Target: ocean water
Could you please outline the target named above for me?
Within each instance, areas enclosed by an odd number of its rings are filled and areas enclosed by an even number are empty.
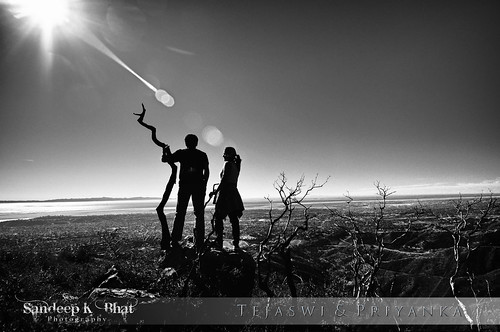
[[[100,215],[133,214],[156,213],[156,208],[160,201],[159,199],[114,200],[106,201],[76,201],[54,202],[30,202],[0,203],[0,222],[11,220],[29,219],[46,216],[79,216]],[[245,203],[246,209],[269,208],[269,203],[262,201],[257,202],[251,202]],[[175,201],[170,201],[164,209],[165,214],[175,212]],[[207,208],[213,208],[213,204],[209,204]],[[188,211],[192,208],[190,203]]]
[[[30,219],[45,216],[78,216],[99,215],[156,213],[155,210],[161,199],[134,199],[120,200],[98,201],[75,201],[53,202],[48,201],[32,202],[0,203],[0,222],[11,220],[26,219]],[[389,200],[388,204],[395,206],[408,206],[414,204],[417,200],[424,201],[447,200],[457,198],[450,196],[421,196],[417,197],[403,197]],[[315,199],[307,201],[307,205],[319,208],[328,206],[329,207],[339,204],[345,204],[345,199],[339,198],[327,198],[325,199]],[[264,209],[269,209],[270,205],[268,201],[264,200],[254,200],[250,201],[245,201],[245,210]],[[366,203],[367,206],[372,203],[376,203],[378,199],[366,197],[354,200],[359,203]],[[166,214],[175,212],[175,201],[169,201],[164,210]],[[213,209],[213,204],[207,205],[207,209]],[[279,204],[274,204],[274,208],[278,208]],[[191,203],[188,208],[191,209]]]
[[[120,214],[143,213],[156,213],[155,210],[160,200],[124,200],[102,201],[84,201],[46,202],[29,202],[7,203],[0,203],[0,222],[9,220],[28,219],[50,215],[55,216],[67,215],[76,216],[99,215]],[[169,204],[163,209],[167,213],[175,211],[175,205]]]

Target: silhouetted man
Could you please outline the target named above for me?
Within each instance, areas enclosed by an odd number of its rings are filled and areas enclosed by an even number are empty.
[[[196,221],[194,231],[195,245],[198,251],[203,243],[205,234],[204,211],[204,202],[207,184],[209,176],[209,164],[207,155],[196,148],[198,143],[198,137],[193,134],[188,134],[185,138],[186,149],[182,149],[178,150],[169,156],[165,155],[161,158],[163,162],[180,162],[179,187],[176,211],[172,233],[172,246],[178,246],[181,239],[185,220],[186,210],[191,197]]]

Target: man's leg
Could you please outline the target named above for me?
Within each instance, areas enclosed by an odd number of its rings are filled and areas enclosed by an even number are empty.
[[[205,230],[204,209],[205,189],[200,189],[193,192],[192,200],[195,217],[196,220],[195,225],[194,233],[195,241],[195,245],[199,250],[204,243],[205,235]]]
[[[176,209],[176,214],[173,227],[172,234],[172,245],[178,245],[178,242],[181,240],[182,236],[185,219],[186,212],[190,197],[190,193],[179,189],[178,195],[178,199]]]

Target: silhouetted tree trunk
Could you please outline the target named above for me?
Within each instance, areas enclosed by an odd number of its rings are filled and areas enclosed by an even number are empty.
[[[162,232],[161,249],[168,249],[170,242],[170,234],[166,217],[163,210],[170,196],[173,187],[176,181],[177,173],[177,167],[174,163],[168,162],[168,163],[171,168],[171,174],[168,181],[161,201],[156,209],[157,214],[161,224]],[[139,117],[137,121],[143,126],[150,130],[151,132],[153,142],[158,146],[162,148],[163,155],[168,156],[172,154],[168,145],[158,140],[156,134],[156,129],[155,127],[144,122],[144,118],[146,110],[142,103],[142,113],[133,113]]]

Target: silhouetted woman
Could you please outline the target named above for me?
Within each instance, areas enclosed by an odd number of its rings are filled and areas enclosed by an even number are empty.
[[[224,151],[223,157],[225,161],[224,167],[221,173],[221,182],[216,192],[218,196],[216,203],[214,216],[215,222],[214,226],[216,235],[216,245],[218,248],[222,248],[223,238],[223,221],[228,215],[232,226],[233,244],[236,250],[239,248],[240,233],[239,223],[239,219],[242,215],[244,208],[242,200],[238,190],[237,185],[241,164],[240,156],[236,154],[236,150],[232,147],[226,147]]]

